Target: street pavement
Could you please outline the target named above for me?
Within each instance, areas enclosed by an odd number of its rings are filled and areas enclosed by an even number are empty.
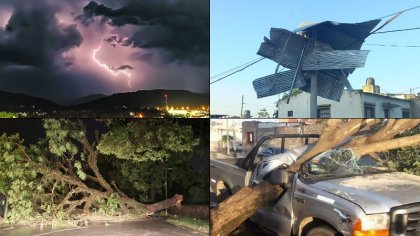
[[[151,218],[135,221],[115,222],[99,223],[91,226],[75,228],[59,229],[55,230],[47,229],[40,230],[40,227],[0,227],[0,236],[26,236],[30,235],[37,236],[100,236],[132,236],[136,235],[151,236],[182,235],[186,235],[201,236],[205,234],[171,224],[159,219]]]

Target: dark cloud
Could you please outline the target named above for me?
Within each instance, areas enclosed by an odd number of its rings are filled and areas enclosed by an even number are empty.
[[[167,51],[164,55],[166,58],[162,61],[169,62],[178,60],[187,61],[192,64],[204,66],[209,64],[209,1],[205,0],[185,0],[169,1],[149,0],[145,1],[133,0],[123,7],[117,9],[113,9],[102,4],[92,1],[83,8],[84,15],[78,17],[83,23],[90,23],[94,16],[101,16],[103,21],[112,26],[118,27],[126,25],[137,25],[138,28],[131,36],[124,40],[119,39],[113,35],[105,40],[115,47],[115,44],[120,44],[124,46],[131,46],[140,48],[155,49],[163,49]]]
[[[131,69],[131,70],[135,68],[130,65],[122,65],[116,68],[111,68],[116,71],[120,70]]]
[[[61,54],[69,49],[80,45],[83,39],[79,31],[77,30],[76,25],[71,25],[59,24],[52,10],[48,8],[44,1],[40,1],[34,0],[32,4],[28,3],[15,8],[4,30],[0,30],[0,64],[15,65],[49,66],[56,65],[61,59]],[[68,60],[63,65],[71,64]]]
[[[164,88],[171,89],[184,89],[196,92],[208,92],[209,88],[208,78],[209,70],[209,16],[207,0],[101,0],[97,3],[87,4],[87,1],[77,0],[0,0],[0,91],[22,93],[61,102],[96,93],[108,94],[146,89]],[[108,69],[123,72],[118,75],[110,73]],[[93,54],[97,48],[96,61]],[[126,75],[129,71],[130,80]]]
[[[0,69],[0,81],[1,85],[0,90],[17,93],[21,93],[52,100],[59,103],[64,103],[73,99],[91,94],[93,89],[100,92],[100,93],[109,94],[113,92],[111,88],[105,84],[93,79],[94,75],[85,73],[70,73],[66,71],[54,70],[45,70],[45,68],[29,66],[7,66]]]

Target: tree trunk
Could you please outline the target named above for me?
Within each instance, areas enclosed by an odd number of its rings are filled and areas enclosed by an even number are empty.
[[[223,236],[227,235],[241,225],[244,221],[255,213],[259,209],[278,199],[283,191],[281,187],[273,185],[267,182],[264,182],[252,188],[245,187],[221,203],[215,208],[210,210],[210,219],[211,223],[210,236],[216,236],[218,235]]]
[[[366,155],[370,153],[373,153],[386,151],[390,150],[404,147],[420,145],[420,134],[419,134],[411,136],[405,137],[374,143],[368,144],[361,146],[351,148],[352,151],[356,154],[360,156]]]
[[[344,146],[348,148],[355,147],[362,145],[365,145],[371,143],[375,143],[381,141],[389,140],[395,137],[396,135],[408,130],[410,130],[417,126],[420,122],[420,119],[389,119],[385,125],[379,130],[375,133],[370,136],[367,136],[353,140]]]
[[[153,186],[150,188],[149,195],[149,200],[150,202],[154,202],[155,200],[155,194],[156,196],[155,188]]]
[[[183,200],[183,196],[181,195],[176,194],[171,198],[167,199],[153,204],[147,205],[146,210],[146,215],[150,215],[158,211],[169,208],[169,207],[176,206],[179,208],[181,207],[181,203]]]

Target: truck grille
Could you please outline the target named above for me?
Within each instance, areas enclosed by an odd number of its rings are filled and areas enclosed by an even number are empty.
[[[396,207],[391,209],[390,225],[390,229],[391,235],[396,236],[420,236],[420,203],[415,203],[417,204],[413,204]]]
[[[408,233],[413,232],[417,232],[418,235],[420,235],[420,211],[416,211],[418,212],[414,212],[408,213],[407,232]]]

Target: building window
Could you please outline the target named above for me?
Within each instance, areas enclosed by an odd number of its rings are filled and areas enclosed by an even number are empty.
[[[375,105],[373,104],[364,104],[364,108],[365,118],[375,118]]]
[[[384,118],[390,118],[390,109],[384,109]]]
[[[402,118],[410,118],[410,111],[407,109],[402,109]]]
[[[253,136],[253,132],[247,132],[247,139],[248,143],[253,143],[254,141]]]
[[[329,118],[331,117],[330,106],[318,106],[317,111],[317,118]]]
[[[288,117],[293,117],[293,111],[288,111]]]

